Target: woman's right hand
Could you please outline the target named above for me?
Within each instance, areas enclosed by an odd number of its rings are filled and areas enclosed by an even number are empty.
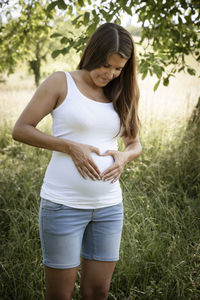
[[[74,163],[77,169],[83,178],[86,179],[88,175],[92,180],[99,180],[101,179],[100,175],[100,171],[99,169],[92,158],[91,153],[92,152],[96,153],[97,155],[101,155],[101,154],[98,148],[90,145],[77,143],[74,143],[70,145],[69,155],[71,156]]]

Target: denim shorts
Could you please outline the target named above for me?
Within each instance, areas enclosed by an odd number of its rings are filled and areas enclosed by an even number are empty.
[[[43,257],[43,264],[49,267],[59,269],[70,268],[77,267],[80,263],[80,257],[91,260],[108,261],[117,261],[119,258],[119,252],[122,228],[123,226],[123,206],[122,202],[116,205],[97,209],[80,209],[69,207],[65,205],[55,203],[45,199],[41,199],[39,214],[39,225],[40,235]]]

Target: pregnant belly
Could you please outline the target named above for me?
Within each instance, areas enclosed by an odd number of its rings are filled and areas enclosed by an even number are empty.
[[[114,161],[113,157],[109,155],[107,156],[100,156],[95,153],[91,153],[91,155],[95,163],[98,167],[101,173],[104,171],[114,163]]]
[[[47,170],[46,177],[47,181],[56,183],[56,185],[62,189],[69,190],[69,193],[73,192],[81,194],[89,197],[97,195],[102,195],[108,193],[113,189],[115,184],[111,184],[109,181],[105,182],[102,180],[93,180],[88,177],[85,179],[81,176],[76,167],[71,157],[61,154],[56,155],[56,159],[52,159]],[[95,163],[98,167],[101,173],[109,167],[114,163],[113,156],[99,156],[95,153],[91,153],[92,157]]]

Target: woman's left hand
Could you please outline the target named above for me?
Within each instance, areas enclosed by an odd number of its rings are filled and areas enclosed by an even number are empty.
[[[107,181],[113,180],[110,182],[113,183],[117,181],[120,177],[120,176],[123,171],[125,164],[127,163],[126,154],[127,153],[113,150],[109,150],[102,154],[102,156],[112,156],[114,160],[114,164],[110,167],[105,170],[101,175],[102,180]]]

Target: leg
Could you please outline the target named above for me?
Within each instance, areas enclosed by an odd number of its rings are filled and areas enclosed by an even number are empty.
[[[48,300],[65,300],[72,299],[72,295],[76,278],[78,265],[80,264],[80,252],[83,233],[88,222],[91,213],[87,211],[75,209],[43,199],[42,198],[39,215],[39,224],[40,234],[43,256],[43,263],[45,266],[46,291],[47,289],[46,298]]]
[[[116,265],[116,262],[119,258],[119,251],[122,227],[123,223],[123,206],[121,202],[119,205],[117,205],[100,209],[96,209],[93,213],[92,221],[88,224],[84,234],[82,245],[82,267],[81,288],[81,292],[84,300],[103,300],[107,299],[111,280],[114,269]]]
[[[77,271],[78,267],[67,269],[56,269],[45,266],[45,271],[46,291],[46,300],[71,300],[74,288],[75,280],[76,282]]]
[[[107,299],[110,286],[110,284],[113,272],[117,262],[99,261],[83,259],[82,260],[81,281],[81,285],[80,285],[82,297],[83,300],[103,300]]]

